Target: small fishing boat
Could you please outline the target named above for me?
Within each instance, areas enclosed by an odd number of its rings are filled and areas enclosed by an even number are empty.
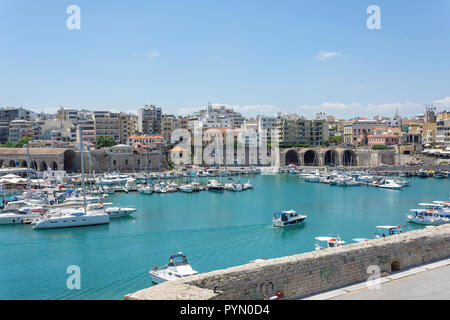
[[[163,267],[155,267],[151,270],[149,272],[153,282],[158,284],[167,281],[175,280],[198,274],[198,272],[192,269],[192,268],[188,262],[186,256],[180,252],[180,253],[170,256],[169,264]]]
[[[341,246],[342,246],[346,243],[338,236],[336,237],[317,237],[314,239],[318,241],[315,245],[315,250],[318,251],[329,248],[333,248]]]
[[[356,243],[360,243],[369,241],[371,239],[365,238],[356,238],[352,240]]]
[[[375,227],[379,230],[375,233],[375,238],[377,239],[387,237],[385,236],[390,236],[402,233],[402,230],[400,225],[396,226],[377,226]]]
[[[439,214],[439,211],[435,210],[436,209],[421,210],[413,209],[414,215],[408,214],[406,215],[407,219],[409,222],[423,225],[431,225],[433,226],[445,224],[450,222],[449,218]]]
[[[291,210],[279,212],[275,213],[273,217],[273,226],[276,227],[286,227],[298,225],[304,222],[307,217],[306,215],[299,215],[295,210],[291,209]]]

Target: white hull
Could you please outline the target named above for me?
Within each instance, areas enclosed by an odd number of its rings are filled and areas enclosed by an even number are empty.
[[[33,228],[38,230],[39,229],[49,229],[62,228],[77,227],[99,225],[104,224],[108,224],[110,216],[107,214],[102,214],[100,215],[91,215],[77,216],[73,216],[51,217],[53,218],[43,220],[37,223]]]
[[[424,225],[430,225],[435,226],[445,224],[450,222],[450,219],[446,218],[425,219],[421,219],[413,216],[407,215],[407,219],[409,222]]]
[[[17,224],[30,223],[36,218],[41,216],[37,214],[22,214],[6,213],[4,214],[0,214],[0,225],[13,224]]]
[[[110,217],[110,218],[114,218],[128,216],[132,214],[132,213],[136,211],[136,209],[132,208],[106,208],[105,211]]]

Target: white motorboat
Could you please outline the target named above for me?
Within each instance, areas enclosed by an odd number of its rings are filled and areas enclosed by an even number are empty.
[[[141,186],[138,190],[140,193],[145,194],[152,194],[154,191],[153,187],[151,185],[147,185],[145,186]]]
[[[317,251],[329,248],[333,248],[337,247],[342,246],[345,244],[345,241],[341,240],[342,239],[338,236],[336,237],[318,237],[314,238],[318,241],[315,245],[315,250]],[[319,243],[323,243],[324,244],[323,246]]]
[[[382,181],[381,182],[378,186],[379,188],[392,189],[402,189],[404,186],[394,182],[393,180],[387,179]]]
[[[102,210],[112,218],[128,216],[130,215],[137,210],[136,208],[118,207],[112,207],[106,206],[111,204],[113,203],[98,203],[96,204],[90,204],[87,206],[87,210],[90,211],[98,210]]]
[[[153,282],[158,284],[167,281],[175,280],[198,274],[198,272],[192,269],[192,268],[188,262],[186,256],[181,253],[170,256],[169,264],[167,266],[160,268],[161,267],[156,267],[149,271]]]
[[[304,222],[307,217],[306,215],[298,215],[296,211],[291,209],[291,210],[279,212],[275,213],[273,217],[273,226],[276,227],[286,227],[298,225]]]
[[[39,217],[46,212],[44,209],[34,209],[32,210],[18,210],[15,212],[6,213],[0,214],[0,225],[9,224],[23,224],[32,223],[33,220]]]
[[[138,191],[138,185],[136,184],[136,180],[132,178],[129,178],[126,183],[125,186],[125,188],[129,191]]]
[[[193,189],[191,185],[183,185],[179,187],[179,191],[187,193],[192,193],[193,191]]]

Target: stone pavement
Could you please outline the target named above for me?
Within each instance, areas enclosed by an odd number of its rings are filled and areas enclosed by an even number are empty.
[[[369,288],[365,282],[312,296],[306,298],[303,300],[450,300],[450,258],[427,264],[391,274],[391,275],[381,278],[379,289],[373,288]]]

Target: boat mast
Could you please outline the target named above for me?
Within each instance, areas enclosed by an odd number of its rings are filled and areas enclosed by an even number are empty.
[[[30,161],[29,144],[26,145],[27,149],[27,201],[30,201],[31,191],[30,174]]]
[[[82,139],[82,132],[80,127],[79,125],[80,139],[80,147],[81,161],[82,179],[82,183],[83,201],[84,212],[86,215],[86,199],[85,188],[84,169],[84,157],[83,152],[84,154]]]

